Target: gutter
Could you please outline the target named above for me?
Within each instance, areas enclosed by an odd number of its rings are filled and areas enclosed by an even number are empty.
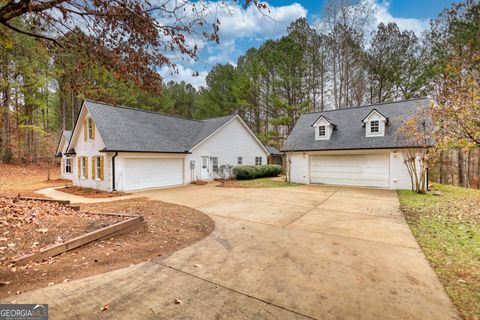
[[[111,149],[113,150],[107,149],[106,148],[104,149],[99,150],[99,152],[112,152],[119,153],[117,152],[128,153],[156,153],[175,154],[190,154],[192,153],[188,150],[182,151],[152,151],[132,150],[117,150]]]
[[[115,159],[118,154],[118,152],[114,152],[116,153],[112,156],[112,192],[115,191],[116,191],[115,184]]]

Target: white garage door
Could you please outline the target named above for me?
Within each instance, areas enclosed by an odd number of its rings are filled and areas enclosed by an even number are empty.
[[[133,158],[129,159],[124,159],[124,191],[161,187],[177,185],[183,184],[183,159],[160,159]]]
[[[310,177],[311,183],[319,183],[343,185],[379,187],[389,188],[389,155],[334,155],[330,156],[310,156]]]

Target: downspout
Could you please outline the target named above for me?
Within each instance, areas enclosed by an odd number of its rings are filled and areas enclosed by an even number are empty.
[[[118,152],[114,152],[116,153],[112,156],[112,192],[115,191],[116,191],[115,182],[115,159],[118,154]]]

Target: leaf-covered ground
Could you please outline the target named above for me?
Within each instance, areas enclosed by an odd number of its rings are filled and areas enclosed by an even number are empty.
[[[420,195],[410,191],[399,191],[400,202],[403,211],[415,237],[453,302],[466,319],[476,320],[480,319],[480,191],[450,186],[434,184],[435,190],[440,191],[441,195],[426,194]]]
[[[57,165],[22,165],[0,164],[0,195],[4,195],[15,196],[19,193],[24,196],[39,196],[33,192],[38,189],[60,186],[72,185],[70,181],[61,179],[60,174],[60,167]]]
[[[212,232],[214,225],[213,221],[206,215],[194,209],[158,201],[150,201],[143,198],[95,204],[81,205],[81,212],[90,212],[87,214],[97,217],[96,213],[123,213],[143,216],[147,223],[147,230],[135,231],[125,235],[93,242],[49,259],[39,263],[33,262],[23,266],[13,266],[4,259],[5,264],[0,264],[0,298],[47,286],[117,269],[158,257],[165,256],[202,239]],[[57,225],[62,238],[67,239],[77,234],[80,228],[73,228],[73,220],[78,212],[64,214],[59,212],[58,219],[52,219],[56,224],[37,226],[34,221],[25,224],[31,225],[30,232],[25,234],[17,240],[12,235],[12,225],[6,226],[0,232],[10,231],[5,236],[9,238],[0,244],[15,243],[14,249],[19,247],[30,249],[38,240],[30,235],[48,237],[55,243],[58,237],[54,231]],[[36,217],[44,216],[46,211],[54,214],[50,206],[43,207],[41,202],[41,206],[27,210],[27,214],[23,215],[27,221],[32,213],[36,213]],[[96,220],[83,226],[89,228],[95,228],[102,224],[104,220]],[[49,229],[44,234],[36,229]],[[8,223],[16,224],[21,223],[14,220]],[[11,257],[18,252],[8,253]],[[2,258],[4,253],[0,252]]]
[[[13,198],[0,198],[0,265],[9,265],[13,258],[36,252],[49,245],[60,243],[80,235],[84,234],[120,221],[117,217],[104,216],[96,215],[74,210],[61,204],[48,202],[19,200],[15,202]]]

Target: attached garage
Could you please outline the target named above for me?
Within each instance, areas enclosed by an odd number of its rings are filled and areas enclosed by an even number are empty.
[[[324,155],[320,156],[314,155],[310,156],[310,183],[332,184],[358,186],[375,187],[388,188],[390,179],[390,165],[389,154],[358,154],[356,155]]]
[[[183,158],[125,158],[123,165],[123,172],[124,190],[127,191],[152,188],[180,185],[183,184]]]

